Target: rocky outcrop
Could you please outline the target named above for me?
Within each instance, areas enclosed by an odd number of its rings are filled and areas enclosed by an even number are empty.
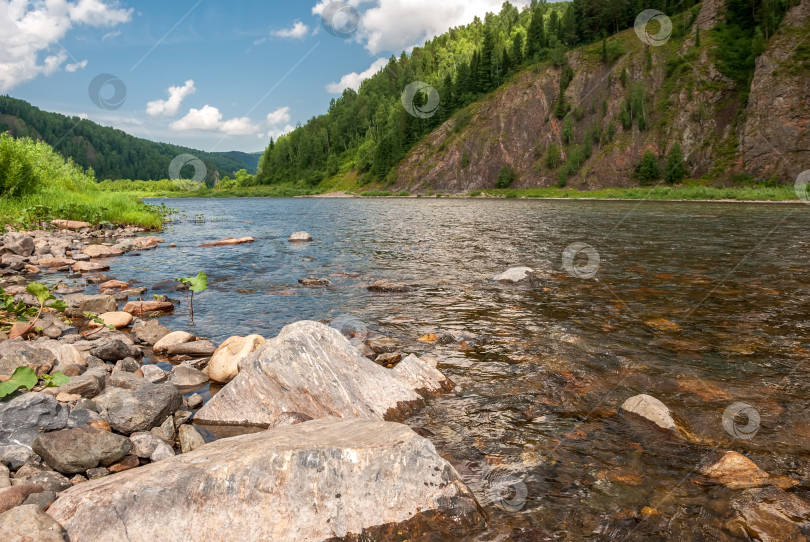
[[[286,326],[277,337],[271,340],[242,362],[238,376],[211,399],[198,413],[195,419],[200,423],[231,425],[250,425],[268,427],[284,412],[295,412],[307,415],[314,419],[331,416],[344,418],[353,417],[400,420],[422,404],[424,400],[408,385],[413,383],[412,378],[402,378],[396,373],[379,366],[359,353],[339,331],[318,322],[304,321]],[[423,386],[421,379],[416,385]]]
[[[802,47],[810,30],[810,0],[804,0],[788,12],[777,35],[771,40],[765,52],[757,60],[744,122],[740,134],[740,150],[746,171],[761,179],[777,178],[781,181],[794,182],[801,172],[810,169],[810,61],[806,57],[806,44]]]
[[[431,443],[403,425],[373,420],[347,420],[323,419],[249,435],[220,440],[174,458],[95,481],[83,483],[65,492],[47,512],[65,528],[72,542],[103,540],[152,541],[164,539],[169,532],[177,540],[192,540],[204,533],[216,533],[217,540],[246,542],[270,540],[323,540],[351,535],[387,540],[386,534],[411,539],[424,532],[462,536],[483,525],[483,517],[475,499],[452,466],[439,456]]]

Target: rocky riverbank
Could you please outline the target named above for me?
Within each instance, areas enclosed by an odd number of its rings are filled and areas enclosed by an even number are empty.
[[[0,338],[0,382],[8,381],[19,367],[29,367],[41,380],[32,390],[21,389],[0,400],[0,540],[163,540],[168,532],[181,539],[194,539],[211,532],[220,540],[350,539],[436,533],[445,537],[461,537],[485,526],[485,517],[473,494],[430,442],[399,422],[454,384],[437,370],[435,360],[395,352],[395,343],[383,337],[345,337],[337,330],[315,321],[287,325],[277,337],[233,337],[218,345],[185,331],[169,331],[156,318],[175,309],[179,302],[168,297],[183,285],[170,283],[148,287],[107,276],[108,258],[161,246],[163,238],[139,236],[138,228],[94,227],[86,223],[55,221],[49,230],[5,233],[0,250],[0,284],[9,300],[38,308],[39,302],[25,287],[35,281],[51,284],[53,294],[67,305],[64,312],[46,309],[39,317],[15,323]],[[265,429],[259,433],[217,440],[197,422],[213,425],[237,425]],[[212,381],[226,384],[213,398],[201,392]],[[70,378],[61,386],[47,387],[58,372]],[[158,290],[163,294],[144,300],[144,294]],[[94,284],[100,293],[85,293]]]

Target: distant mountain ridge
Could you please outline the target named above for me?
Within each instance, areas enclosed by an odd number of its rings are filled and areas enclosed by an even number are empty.
[[[236,151],[210,153],[185,147],[138,138],[117,129],[103,126],[89,120],[43,111],[25,101],[7,96],[0,96],[0,132],[9,132],[15,137],[29,137],[44,141],[83,168],[93,168],[98,181],[109,179],[156,180],[169,178],[169,165],[176,156],[183,154],[193,154],[207,165],[209,183],[233,174],[238,170],[245,169],[250,173],[256,173],[261,153],[247,153]]]

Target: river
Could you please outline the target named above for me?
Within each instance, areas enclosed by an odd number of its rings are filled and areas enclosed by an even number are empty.
[[[810,206],[718,203],[412,199],[163,199],[180,212],[161,235],[176,246],[114,259],[110,275],[147,284],[206,271],[211,289],[195,298],[195,324],[190,326],[184,305],[162,323],[173,329],[187,329],[216,341],[255,332],[271,338],[286,324],[299,320],[344,321],[398,339],[403,351],[440,357],[440,369],[459,385],[458,391],[435,400],[408,423],[430,437],[441,454],[455,465],[490,516],[491,529],[476,540],[743,540],[723,526],[734,514],[729,503],[735,491],[703,481],[696,468],[714,449],[737,450],[754,459],[764,470],[804,481],[794,492],[804,496],[810,484],[810,424],[808,420],[810,297],[808,270]],[[701,444],[663,433],[646,421],[619,411],[624,399],[645,392],[663,401]],[[492,282],[493,275],[524,264],[542,271],[532,284],[508,285]],[[365,286],[378,279],[402,281],[414,286],[407,294],[371,294]],[[254,236],[256,243],[232,247],[198,248],[200,244],[225,237]],[[289,244],[286,237],[299,229],[310,232],[316,241],[302,246]],[[333,283],[327,288],[301,288],[299,277],[326,277]],[[748,419],[723,417],[727,408],[739,402],[750,406]],[[427,332],[456,339],[436,346],[416,340]],[[571,263],[563,263],[564,251],[575,242],[587,245]]]

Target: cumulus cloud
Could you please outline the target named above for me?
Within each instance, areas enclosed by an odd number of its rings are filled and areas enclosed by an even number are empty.
[[[335,94],[341,94],[345,89],[350,88],[356,91],[358,90],[362,81],[369,78],[385,67],[388,61],[386,58],[379,58],[373,62],[368,69],[360,73],[354,72],[343,76],[339,82],[331,83],[326,86],[326,90],[330,93]]]
[[[286,123],[289,123],[291,119],[290,111],[290,107],[282,107],[268,114],[266,118],[268,125],[275,126]]]
[[[185,98],[196,92],[195,84],[193,80],[187,80],[183,86],[171,86],[166,90],[169,95],[168,100],[156,100],[147,103],[147,114],[154,117],[159,116],[173,116],[177,114]]]
[[[290,122],[291,120],[290,107],[282,107],[266,115],[266,122],[270,129],[265,136],[276,139],[294,130],[295,128]],[[264,138],[265,134],[258,134],[259,138]]]
[[[432,0],[349,0],[347,3],[358,9],[361,14],[356,40],[362,42],[370,53],[377,54],[384,52],[399,53],[447,31],[451,27],[470,24],[476,16],[483,18],[487,12],[500,12],[503,0],[446,0],[439,2]],[[312,10],[313,14],[320,15],[324,9],[333,0],[320,0]],[[528,4],[529,0],[514,0],[513,4],[520,8]]]
[[[121,8],[116,0],[49,0],[45,2],[30,2],[26,0],[0,0],[0,81],[0,92],[9,90],[22,83],[40,76],[54,74],[67,60],[67,54],[58,42],[64,38],[70,30],[78,26],[107,27],[129,22],[134,9]]]
[[[310,31],[310,27],[300,21],[295,21],[292,27],[288,29],[275,30],[270,34],[278,38],[291,39],[302,39],[308,35]]]
[[[225,121],[222,120],[223,116],[219,109],[210,105],[206,105],[201,109],[191,108],[188,113],[182,118],[173,122],[169,125],[170,130],[178,132],[187,131],[218,131],[230,135],[249,135],[254,133],[260,128],[247,117],[236,118]]]
[[[88,63],[88,59],[82,61],[74,64],[68,64],[64,67],[66,72],[73,73],[77,71],[86,67]]]

